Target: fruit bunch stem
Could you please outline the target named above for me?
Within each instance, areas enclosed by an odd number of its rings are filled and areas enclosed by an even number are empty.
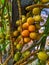
[[[21,30],[20,33],[22,33],[22,19],[21,8],[20,0],[17,0],[18,6],[19,13],[20,25]],[[22,41],[22,45],[24,42],[23,41],[23,37],[21,39]]]
[[[0,53],[0,65],[2,62],[2,53]]]
[[[26,8],[27,11],[31,10],[36,7],[43,8],[49,8],[49,5],[37,4],[33,4],[35,5],[31,5],[27,7]]]
[[[11,20],[9,12],[9,7],[8,0],[6,0],[7,4],[8,14],[9,21],[10,31],[10,38],[11,42],[10,47],[11,45],[11,54],[13,58],[14,52],[13,41],[12,37],[11,28],[11,21],[10,23]]]
[[[4,65],[6,65],[11,57],[12,57],[12,54],[10,54],[8,58],[7,58],[3,64]]]
[[[30,63],[36,59],[37,59],[37,57],[33,57],[35,58],[29,59],[29,60],[24,62],[21,64],[19,65],[25,65],[29,63]]]
[[[20,60],[13,65],[19,65],[24,62],[29,58],[38,52],[40,51],[38,50],[30,54],[26,57]]]

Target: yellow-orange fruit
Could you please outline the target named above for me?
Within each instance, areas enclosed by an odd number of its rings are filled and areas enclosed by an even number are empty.
[[[14,36],[18,36],[18,31],[14,31],[13,34]]]
[[[29,31],[27,30],[25,30],[21,33],[23,37],[25,37],[29,36]]]
[[[26,37],[25,39],[24,37],[24,42],[26,43],[30,42],[30,38]]]
[[[37,35],[37,33],[33,32],[31,33],[30,34],[30,38],[34,40],[36,39]]]
[[[24,23],[22,26],[23,29],[28,29],[29,25],[28,23]]]
[[[34,32],[35,30],[35,26],[34,25],[30,25],[28,29],[30,32]]]
[[[30,25],[34,23],[36,21],[32,18],[34,17],[30,17],[28,18],[27,19],[27,23],[30,24]]]

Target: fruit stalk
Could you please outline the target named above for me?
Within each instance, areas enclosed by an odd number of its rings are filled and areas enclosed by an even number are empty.
[[[13,58],[14,53],[14,49],[12,39],[11,42],[11,52]]]
[[[25,65],[35,60],[37,57],[33,57],[35,58],[29,59],[30,60],[23,62],[25,63],[19,64],[21,65]]]
[[[10,38],[11,42],[11,52],[12,58],[14,54],[14,50],[12,38],[12,33],[10,33]],[[10,26],[9,24],[10,28],[10,32],[11,32],[11,24],[10,20],[11,22],[9,11],[9,7],[8,0],[6,0],[7,3],[8,15],[9,22]]]
[[[12,54],[10,54],[10,55],[3,64],[4,65],[6,65],[9,60],[12,56]]]
[[[20,60],[13,65],[22,65],[20,64],[24,65],[36,59],[37,57],[36,56],[33,58],[29,60],[27,59],[30,58],[32,56],[33,56],[39,52],[40,51],[42,51],[40,50],[42,49],[38,50],[30,54],[26,57]],[[49,50],[45,50],[45,52],[48,52]],[[28,61],[27,62],[27,60],[28,60]]]
[[[37,7],[41,8],[39,7],[45,8],[49,8],[49,5],[37,4],[36,4],[26,7],[27,12],[28,10],[32,10],[33,8]]]
[[[18,6],[19,13],[20,25],[21,29],[20,33],[22,33],[22,19],[21,8],[20,0],[17,0]],[[23,44],[23,37],[21,39]]]
[[[2,63],[2,53],[0,53],[0,63]]]
[[[24,62],[29,58],[41,50],[38,50],[30,54],[26,57],[20,60],[13,65],[19,65]]]

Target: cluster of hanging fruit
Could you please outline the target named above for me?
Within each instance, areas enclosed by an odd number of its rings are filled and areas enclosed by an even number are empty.
[[[26,50],[27,51],[21,52],[22,49],[23,49],[23,46],[28,43],[32,40],[32,41],[35,41],[36,40],[38,41],[43,33],[45,32],[41,32],[41,33],[39,33],[39,29],[42,27],[40,26],[40,22],[43,22],[45,20],[41,17],[41,11],[42,9],[38,7],[35,7],[30,12],[26,14],[26,16],[25,15],[22,15],[22,20],[18,20],[16,22],[17,29],[13,32],[13,35],[16,38],[14,39],[14,49],[15,49],[15,51],[16,52],[14,56],[14,61],[16,61],[17,62],[18,61],[19,62],[19,60],[21,60],[22,58],[25,58],[30,55],[32,52],[30,50]],[[37,65],[47,64],[45,63],[47,59],[49,58],[48,54],[46,53],[46,51],[43,50],[38,52],[38,53],[36,53],[37,58],[41,61]],[[48,0],[42,0],[42,3],[46,3],[49,2]],[[23,38],[23,44],[21,39]],[[21,61],[20,62],[21,63]],[[31,13],[30,13],[31,12]],[[22,24],[21,24],[22,23]],[[42,34],[41,34],[42,33]],[[25,49],[24,49],[25,50]],[[23,60],[22,60],[23,61]],[[19,64],[18,64],[19,65]]]
[[[38,36],[39,34],[39,30],[41,26],[40,27],[40,23],[42,20],[42,16],[41,18],[40,11],[41,11],[40,8],[33,8],[32,12],[33,16],[25,17],[26,16],[22,15],[22,31],[21,33],[20,20],[16,21],[16,25],[18,26],[17,31],[16,29],[13,33],[13,36],[17,38],[16,39],[18,42],[19,40],[20,44],[17,44],[16,43],[16,42],[15,41],[14,46],[16,44],[16,48],[17,50],[18,47],[22,47],[22,43],[20,41],[22,41],[21,40],[21,38],[22,36],[24,40],[24,44],[30,42],[31,40],[35,41],[33,40],[38,40],[40,36]]]
[[[42,34],[38,32],[40,31],[39,30],[41,26],[40,27],[40,22],[44,21],[43,20],[40,14],[41,11],[40,8],[36,7],[37,8],[33,8],[32,11],[33,16],[29,16],[28,18],[23,15],[22,18],[22,31],[21,33],[20,20],[16,21],[16,25],[18,26],[17,30],[13,32],[13,34],[16,38],[16,42],[15,40],[14,45],[16,49],[17,50],[19,50],[17,51],[16,52],[14,56],[14,61],[18,61],[21,57],[24,58],[28,56],[31,52],[29,50],[22,53],[21,52],[18,51],[20,50],[22,49],[23,45],[21,41],[21,36],[22,36],[24,40],[24,44],[30,42],[31,40],[35,41],[33,40],[39,40],[40,38],[39,34],[40,35]],[[46,61],[48,57],[46,52],[41,51],[41,52],[38,53],[38,58],[43,61]],[[18,35],[19,35],[19,36],[18,37]],[[43,55],[42,56],[42,54],[43,54]],[[44,60],[44,58],[45,58],[45,59]]]

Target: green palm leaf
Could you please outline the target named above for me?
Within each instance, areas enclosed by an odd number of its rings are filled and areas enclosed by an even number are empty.
[[[45,24],[45,29],[44,33],[46,36],[42,39],[41,44],[41,49],[43,49],[45,47],[46,39],[48,35],[49,31],[49,15]]]

